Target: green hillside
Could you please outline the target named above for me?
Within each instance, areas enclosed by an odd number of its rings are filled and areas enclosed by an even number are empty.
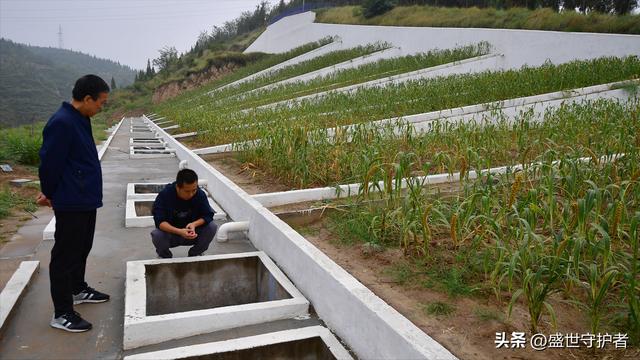
[[[320,9],[316,10],[317,15],[316,22],[322,23],[368,25],[392,26],[433,27],[489,28],[584,32],[633,34],[640,34],[640,16],[626,13],[617,16],[614,12],[607,12],[591,11],[587,14],[574,11],[557,11],[549,7],[537,7],[533,9],[522,7],[497,8],[493,7],[441,7],[418,5],[413,6],[397,6],[392,9],[377,16],[366,17],[362,6],[345,6]],[[407,1],[402,3],[411,3]]]
[[[73,51],[61,49],[30,46],[16,43],[0,38],[0,126],[14,126],[31,122],[32,119],[36,121],[45,121],[59,105],[61,101],[68,100],[74,83],[77,78],[88,73],[97,74],[109,82],[113,76],[118,87],[132,84],[135,74],[135,70],[112,61]]]

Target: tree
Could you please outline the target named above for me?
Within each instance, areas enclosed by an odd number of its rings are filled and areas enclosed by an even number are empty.
[[[148,59],[145,73],[146,79],[151,79],[155,74],[155,70],[151,65],[150,60]]]
[[[115,90],[117,88],[116,85],[114,77],[112,75],[111,82],[111,90]]]
[[[166,70],[173,64],[178,60],[178,54],[176,48],[172,46],[166,46],[159,50],[160,54],[158,58],[153,60],[154,65],[158,66],[159,72],[162,72]]]
[[[363,15],[365,18],[369,18],[383,14],[390,10],[394,8],[396,2],[389,0],[365,0],[362,5],[363,9]]]
[[[622,15],[630,13],[634,8],[638,5],[637,0],[613,0],[615,11],[618,15]]]

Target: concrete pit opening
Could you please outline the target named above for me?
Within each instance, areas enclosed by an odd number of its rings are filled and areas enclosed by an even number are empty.
[[[228,259],[218,259],[189,262],[150,264],[145,265],[146,291],[146,316],[169,314],[197,310],[210,309],[238,305],[288,299],[293,298],[274,277],[258,256],[250,256]]]
[[[320,337],[311,338],[267,345],[244,349],[211,354],[187,357],[182,359],[203,360],[230,360],[253,359],[269,359],[292,360],[304,359],[305,360],[332,360],[336,358]]]

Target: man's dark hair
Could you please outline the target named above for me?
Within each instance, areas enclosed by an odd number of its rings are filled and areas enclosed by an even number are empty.
[[[198,181],[198,177],[194,170],[188,169],[181,169],[177,174],[176,181],[176,185],[180,187],[181,187],[185,184],[193,184],[193,183]]]
[[[82,101],[88,94],[94,101],[98,99],[100,93],[106,92],[107,94],[110,90],[108,84],[101,78],[95,75],[90,74],[82,77],[77,80],[72,91],[73,100]]]

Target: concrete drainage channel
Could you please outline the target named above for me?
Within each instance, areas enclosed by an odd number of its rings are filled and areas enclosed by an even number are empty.
[[[130,140],[130,150],[129,154],[131,159],[143,159],[156,158],[175,157],[175,150],[166,146],[166,142],[157,138],[158,134],[154,131],[145,123],[136,124],[132,123],[130,130],[132,136]]]
[[[310,318],[310,303],[270,258],[264,252],[256,251],[191,258],[159,259],[127,262],[123,348],[130,354],[126,359],[189,358],[262,358],[352,359],[351,355],[327,328],[318,325],[263,333],[184,347],[168,348],[163,343],[200,335],[295,318],[303,320]],[[125,227],[153,227],[151,210],[155,197],[167,184],[162,182],[128,183]],[[167,146],[166,140],[148,138],[131,138],[130,147],[155,149]],[[227,219],[227,214],[214,200],[208,190],[208,181],[204,178],[199,181],[199,186],[206,192],[218,222]],[[217,241],[225,241],[231,231],[244,231],[247,227],[239,223],[228,223],[220,227]],[[153,345],[166,347],[161,351],[140,352]],[[139,125],[132,120],[132,129],[139,133]]]

